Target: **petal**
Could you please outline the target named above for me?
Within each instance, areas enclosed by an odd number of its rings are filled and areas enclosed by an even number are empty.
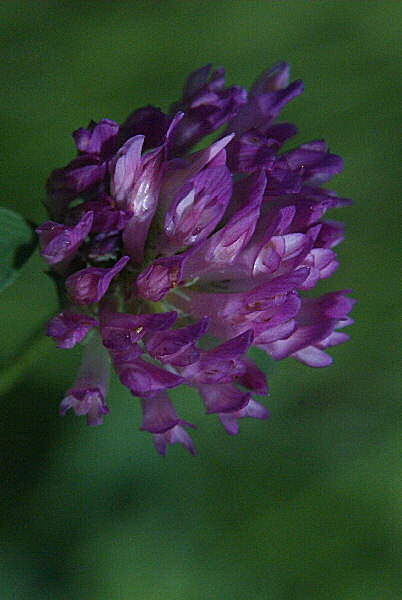
[[[122,383],[130,389],[133,395],[145,398],[155,396],[168,389],[175,388],[186,381],[178,375],[151,363],[140,359],[128,362],[119,362],[115,361],[115,367]]]
[[[246,356],[243,360],[246,370],[244,374],[237,379],[239,384],[255,393],[263,395],[268,395],[268,385],[266,375],[258,366],[254,361],[247,357]]]
[[[249,241],[253,234],[259,218],[261,203],[266,183],[266,175],[261,171],[248,179],[244,188],[246,199],[245,205],[233,215],[225,226],[209,238],[191,258],[186,266],[184,275],[186,279],[191,279],[197,276],[203,279],[213,277],[215,272],[220,269],[234,263]]]
[[[77,415],[86,415],[88,425],[98,425],[102,423],[103,419],[102,415],[110,412],[105,402],[109,384],[110,366],[110,357],[108,352],[102,344],[100,336],[95,334],[85,347],[81,366],[76,380],[72,389],[68,391],[66,396],[60,406],[60,414],[64,416],[71,407]]]
[[[167,255],[185,246],[193,245],[207,238],[219,223],[225,212],[232,192],[232,178],[229,170],[226,166],[218,167],[207,168],[195,177],[191,184],[186,184],[178,193],[174,199],[167,213],[164,228],[164,234],[160,242],[160,247]]]
[[[92,122],[88,128],[88,129],[81,128],[73,132],[73,137],[77,145],[79,151],[86,154],[92,154],[101,156],[105,158],[113,154],[116,149],[117,143],[117,138],[119,131],[119,124],[114,121],[107,119],[103,119],[96,124]]]
[[[142,399],[141,402],[143,413],[143,421],[140,429],[153,433],[162,433],[174,427],[178,424],[182,422],[177,413],[169,396],[166,392],[161,392],[155,397],[147,399]]]
[[[167,363],[179,366],[185,366],[194,363],[199,359],[200,353],[195,344],[205,333],[208,327],[209,321],[208,317],[204,317],[203,319],[193,325],[186,327],[164,332],[156,332],[148,335],[146,341],[146,347],[151,356],[165,364]]]
[[[181,283],[186,262],[194,251],[197,249],[197,245],[181,254],[170,257],[161,257],[152,262],[138,277],[136,281],[136,293],[138,297],[157,302],[164,298],[169,292]]]
[[[332,357],[327,354],[318,348],[314,346],[308,346],[300,350],[291,356],[296,359],[300,362],[308,366],[316,368],[322,368],[331,365],[333,361]]]
[[[207,414],[222,413],[232,413],[237,411],[244,407],[249,401],[252,395],[248,392],[243,392],[231,384],[217,384],[213,385],[197,385],[203,399]]]
[[[127,208],[128,199],[129,195],[133,188],[140,171],[141,154],[144,140],[144,135],[138,135],[129,139],[120,149],[109,165],[109,170],[111,174],[111,194],[116,200],[117,206],[123,209]]]
[[[243,88],[236,86],[229,88],[225,88],[225,69],[219,68],[211,74],[211,65],[207,65],[192,74],[187,81],[184,91],[182,100],[172,106],[171,111],[184,110],[184,117],[179,126],[175,144],[176,152],[182,154],[204,137],[215,131],[235,115],[238,109],[247,100],[247,91]]]
[[[47,328],[47,335],[53,338],[57,343],[57,347],[61,348],[70,349],[83,340],[91,329],[99,325],[97,320],[87,315],[70,311],[66,311],[52,318],[49,322]]]
[[[162,456],[166,456],[166,448],[168,443],[173,445],[179,442],[183,444],[189,451],[193,456],[196,455],[196,450],[193,442],[191,438],[187,432],[180,425],[176,425],[176,426],[162,434],[154,434],[155,446],[157,450]]]
[[[296,353],[297,352],[317,343],[329,336],[332,332],[336,322],[331,320],[304,327],[298,327],[289,338],[271,343],[268,345],[270,354],[276,359],[280,360]]]
[[[175,196],[179,191],[187,182],[195,177],[202,169],[208,165],[220,154],[233,138],[234,134],[223,137],[209,147],[192,154],[184,160],[178,159],[169,161],[164,165],[163,176],[158,209],[158,214],[165,216]]]
[[[199,360],[181,370],[182,375],[189,381],[195,384],[227,383],[243,375],[246,370],[245,364],[240,358],[246,354],[251,345],[253,338],[253,334],[252,330],[248,330],[240,335],[225,342],[212,350],[206,351],[201,351]]]
[[[75,227],[70,227],[49,221],[42,224],[36,231],[38,233],[41,246],[41,255],[47,263],[51,265],[66,261],[70,261],[76,253],[79,247],[86,238],[91,230],[93,219],[93,212],[89,210],[81,219]]]
[[[228,165],[232,171],[248,173],[261,169],[270,169],[275,162],[276,158],[275,148],[277,145],[274,140],[271,140],[257,130],[253,128],[239,136],[236,136],[228,147]]]
[[[254,127],[258,129],[263,133],[273,124],[274,120],[278,117],[284,106],[303,92],[304,88],[302,81],[296,81],[284,89],[266,89],[266,85],[264,82],[261,86],[257,84],[256,91],[246,104],[240,107],[236,115],[229,123],[228,130],[241,134]]]
[[[164,156],[164,148],[163,146],[144,156],[141,162],[141,173],[138,178],[127,199],[127,207],[132,213],[132,217],[123,233],[123,242],[126,250],[136,263],[141,264],[143,260],[144,247],[147,239],[150,226],[158,205],[159,193],[162,172],[161,167]]]
[[[79,271],[68,277],[65,283],[68,295],[72,301],[78,304],[91,304],[100,300],[106,293],[112,280],[125,266],[129,260],[129,256],[125,256],[118,261],[112,268],[108,269],[90,267]]]
[[[250,398],[248,402],[244,407],[237,411],[232,413],[223,413],[219,414],[220,421],[229,435],[236,435],[238,432],[238,423],[236,419],[248,417],[264,420],[269,419],[270,415],[269,411],[262,405]]]
[[[120,129],[119,140],[123,144],[130,138],[139,135],[143,135],[145,139],[143,149],[145,151],[161,145],[171,123],[171,117],[163,112],[157,107],[150,105],[138,109],[131,113]]]
[[[124,313],[111,313],[107,315],[101,312],[101,326],[103,342],[106,347],[113,351],[129,349],[128,348],[133,344],[139,341],[146,334],[151,331],[168,329],[173,326],[177,318],[177,312],[168,312],[170,313],[143,314],[135,315]]]

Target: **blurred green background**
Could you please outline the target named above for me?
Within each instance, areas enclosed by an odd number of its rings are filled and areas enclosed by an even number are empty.
[[[357,298],[350,343],[333,350],[334,366],[316,371],[290,360],[279,364],[270,375],[270,422],[242,421],[238,438],[227,436],[215,417],[206,417],[198,400],[175,394],[183,417],[200,424],[194,436],[199,455],[193,459],[181,446],[170,447],[165,461],[155,453],[150,435],[138,431],[141,418],[137,401],[114,380],[108,403],[112,411],[102,427],[91,428],[72,414],[60,420],[57,407],[79,364],[79,352],[58,350],[47,337],[39,341],[14,386],[1,397],[1,459],[0,599],[9,600],[221,599],[226,600],[397,600],[401,525],[398,401],[400,393],[396,355],[398,339],[398,128],[400,85],[401,2],[376,1],[258,2],[251,1],[91,2],[1,1],[2,42],[1,123],[2,204],[39,223],[47,217],[42,204],[45,181],[52,168],[64,165],[75,154],[71,131],[103,116],[122,121],[131,110],[149,102],[165,108],[179,97],[185,77],[194,69],[210,61],[227,67],[228,82],[249,85],[261,71],[279,60],[291,61],[293,77],[305,80],[306,93],[285,109],[281,119],[294,120],[300,128],[297,143],[323,137],[345,160],[345,171],[331,184],[340,194],[355,199],[355,205],[330,215],[347,223],[347,238],[339,249],[341,268],[318,292],[353,287]],[[56,296],[37,253],[24,268],[20,279],[0,296],[0,359],[4,367],[56,309]]]

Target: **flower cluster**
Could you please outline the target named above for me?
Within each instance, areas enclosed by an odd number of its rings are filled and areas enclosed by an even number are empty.
[[[167,114],[150,105],[133,112],[122,126],[108,118],[73,132],[79,155],[65,167],[54,171],[48,179],[46,204],[52,218],[37,229],[43,257],[64,293],[65,309],[50,321],[47,332],[61,348],[71,348],[86,338],[82,365],[76,382],[61,403],[61,414],[72,408],[77,415],[86,415],[88,425],[98,425],[109,411],[106,401],[111,361],[121,381],[142,402],[143,418],[141,429],[153,433],[157,450],[164,455],[168,444],[183,443],[192,454],[196,451],[186,427],[196,427],[179,418],[167,391],[185,383],[198,389],[208,414],[217,413],[228,434],[237,434],[239,418],[268,419],[269,411],[252,397],[269,393],[266,376],[247,354],[253,344],[277,359],[292,357],[312,367],[325,367],[332,362],[325,349],[347,341],[348,335],[337,330],[352,322],[348,315],[354,303],[345,290],[313,298],[302,295],[336,270],[339,262],[333,249],[343,238],[343,225],[338,222],[322,219],[328,210],[351,202],[320,186],[342,171],[343,159],[329,152],[323,140],[313,141],[286,152],[281,146],[297,133],[294,124],[275,122],[284,106],[304,91],[301,80],[289,84],[289,64],[280,63],[260,77],[250,91],[238,86],[226,87],[224,70],[206,66],[189,75],[182,97]],[[192,150],[203,138],[219,130],[215,143],[197,151]]]

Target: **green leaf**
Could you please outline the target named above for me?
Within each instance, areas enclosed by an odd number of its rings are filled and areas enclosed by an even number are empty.
[[[36,247],[37,243],[37,237],[34,230],[34,225],[27,222],[22,216],[15,212],[0,206],[0,291],[12,283],[22,267],[32,254]]]

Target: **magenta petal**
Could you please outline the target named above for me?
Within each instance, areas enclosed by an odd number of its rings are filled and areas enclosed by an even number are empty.
[[[205,405],[207,414],[222,413],[231,413],[241,409],[249,402],[251,395],[249,392],[243,392],[231,384],[226,384],[204,385],[198,385],[198,387]]]
[[[227,207],[232,191],[232,179],[229,169],[225,166],[207,168],[194,178],[191,184],[186,184],[178,193],[174,199],[167,213],[164,228],[164,234],[160,242],[160,247],[165,254],[171,254],[183,247],[193,245],[205,239],[215,228],[220,221]]]
[[[245,364],[241,359],[248,351],[251,345],[253,338],[253,330],[249,330],[209,351],[201,351],[199,360],[187,366],[181,370],[182,375],[189,381],[194,384],[202,384],[227,383],[244,374],[246,370]]]
[[[67,220],[74,222],[80,218],[88,211],[93,211],[92,233],[103,233],[109,236],[114,234],[124,229],[132,215],[127,211],[117,209],[114,201],[112,197],[105,193],[101,193],[95,200],[89,200],[69,209]]]
[[[81,155],[74,159],[65,167],[61,169],[57,169],[52,172],[47,182],[47,196],[45,203],[49,209],[52,217],[58,220],[62,220],[65,216],[67,209],[71,202],[81,194],[94,186],[96,186],[102,182],[107,172],[107,165],[101,158],[94,155]]]
[[[65,283],[68,294],[71,300],[77,304],[91,304],[100,300],[107,291],[112,280],[125,266],[129,260],[129,256],[125,256],[118,261],[112,268],[108,269],[90,267],[77,272],[67,278]]]
[[[333,347],[346,342],[350,340],[350,336],[344,332],[334,331],[325,339],[320,341],[317,345],[321,349]]]
[[[138,297],[157,302],[164,298],[169,292],[181,283],[185,266],[187,261],[192,253],[196,251],[197,245],[181,254],[170,257],[162,257],[152,262],[138,277],[136,283],[136,289]]]
[[[69,227],[50,221],[44,223],[35,230],[38,235],[41,247],[41,255],[47,263],[51,265],[66,261],[70,261],[76,253],[79,247],[86,238],[91,230],[93,219],[93,212],[89,210],[81,219],[75,227]]]
[[[198,92],[200,91],[207,82],[207,81],[212,69],[212,63],[209,64],[197,69],[190,74],[187,79],[184,86],[183,95],[183,101],[187,102]]]
[[[311,345],[304,348],[293,354],[292,353],[292,357],[297,359],[300,362],[308,366],[316,368],[321,368],[326,367],[332,364],[333,360],[331,356],[327,354],[320,349],[315,346]]]
[[[234,413],[220,413],[219,416],[221,422],[226,431],[230,435],[237,435],[239,430],[239,426],[238,421]]]
[[[241,409],[231,413],[220,413],[219,416],[221,422],[229,435],[237,435],[238,431],[238,419],[248,417],[266,420],[270,418],[270,413],[265,407],[254,400],[250,398],[247,404]]]
[[[267,379],[265,374],[258,366],[254,361],[247,357],[246,356],[243,360],[246,370],[244,374],[237,379],[239,384],[255,393],[263,395],[268,395],[268,386]]]
[[[279,146],[298,133],[297,127],[292,123],[279,123],[273,125],[266,130],[265,134],[269,139],[273,139],[277,142]]]
[[[141,403],[143,411],[143,421],[140,429],[153,433],[164,433],[178,425],[185,425],[195,428],[195,426],[182,420],[177,413],[169,396],[166,392],[162,392],[152,398],[141,399]]]
[[[87,388],[83,389],[77,388],[73,388],[68,391],[66,396],[60,405],[60,415],[64,416],[68,410],[72,408],[77,416],[81,416],[86,415],[88,426],[94,426],[99,425],[103,423],[103,414],[109,414],[110,410],[106,404],[103,396],[98,388]]]
[[[200,353],[194,343],[201,338],[207,330],[209,321],[208,317],[204,317],[202,320],[195,324],[190,326],[169,331],[159,332],[155,332],[148,335],[146,341],[146,348],[152,357],[162,362],[178,366],[186,366],[195,362],[199,359]]]
[[[288,164],[292,170],[302,169],[302,176],[304,180],[310,184],[319,185],[328,181],[335,175],[340,173],[343,169],[343,161],[341,157],[334,154],[330,154],[327,150],[326,145],[324,140],[319,140],[302,145],[296,149],[286,153],[285,157]]]
[[[333,330],[335,323],[334,321],[323,321],[313,325],[297,328],[291,336],[284,340],[275,341],[269,345],[269,352],[275,359],[279,360],[285,358],[306,347],[319,342],[327,337]]]
[[[143,149],[148,150],[161,145],[171,122],[171,117],[163,112],[157,107],[149,105],[140,108],[131,113],[120,129],[119,140],[123,143],[130,138],[141,134],[145,136]]]
[[[220,139],[209,147],[194,153],[185,159],[176,159],[165,163],[163,171],[163,181],[161,187],[158,210],[158,214],[165,216],[175,196],[183,186],[191,180],[208,165],[211,166],[211,162],[220,154],[233,138],[235,134],[231,134]]]
[[[224,227],[210,237],[191,258],[185,268],[185,277],[190,279],[197,276],[203,279],[209,274],[217,271],[234,263],[248,243],[252,236],[256,227],[260,212],[261,203],[266,184],[266,175],[261,172],[254,175],[246,181],[246,186],[243,182],[243,188],[246,199],[244,206],[233,215]]]
[[[117,138],[119,131],[119,124],[109,119],[103,119],[96,124],[92,122],[88,129],[80,128],[72,133],[78,149],[81,153],[88,154],[98,155],[105,158],[113,154],[116,148],[117,142]]]
[[[228,165],[232,171],[244,173],[250,173],[260,169],[271,169],[276,160],[276,150],[278,145],[276,141],[269,138],[261,133],[256,129],[252,129],[235,138],[228,147]]]
[[[126,250],[133,260],[140,265],[143,260],[143,253],[148,234],[149,229],[157,208],[159,197],[159,190],[161,182],[161,167],[164,157],[165,148],[161,146],[143,157],[140,164],[141,172],[127,200],[127,209],[131,211],[132,217],[124,231],[123,236],[123,242]]]
[[[101,312],[101,326],[103,342],[106,347],[113,351],[121,350],[125,350],[138,341],[146,334],[153,331],[168,329],[173,326],[177,318],[177,312],[173,311],[168,313],[144,314],[135,315],[123,313],[111,313],[104,317]]]
[[[133,395],[145,398],[155,396],[168,389],[175,388],[185,382],[184,378],[169,371],[151,363],[138,358],[137,360],[120,362],[115,361],[115,367],[122,383],[130,389]]]
[[[250,98],[247,103],[240,107],[236,115],[229,123],[228,130],[241,134],[254,127],[258,129],[263,133],[273,124],[274,120],[278,117],[284,106],[303,92],[304,88],[302,81],[296,81],[285,88],[271,89],[263,81],[262,85],[257,84],[255,93]]]
[[[290,78],[290,65],[286,62],[281,62],[265,71],[264,71],[253,85],[251,92],[251,96],[258,96],[266,92],[278,90],[286,88],[288,86]]]
[[[111,192],[116,201],[118,207],[123,209],[127,208],[129,197],[139,173],[140,169],[141,153],[144,140],[144,135],[137,135],[126,142],[120,149],[109,165],[109,170],[111,174]]]
[[[70,349],[85,338],[88,332],[99,324],[97,320],[87,315],[70,311],[66,311],[52,318],[49,322],[47,328],[47,335],[53,338],[57,343],[57,347],[61,348]]]
[[[302,302],[302,308],[298,319],[302,325],[307,325],[316,323],[326,319],[334,319],[339,320],[346,319],[356,302],[353,298],[350,298],[344,295],[351,290],[342,290],[344,291],[334,292],[315,298],[304,298]]]
[[[181,154],[203,138],[219,128],[237,113],[238,107],[247,101],[247,91],[243,88],[236,86],[229,88],[225,88],[225,69],[219,68],[211,74],[211,66],[207,65],[193,73],[188,80],[184,90],[182,100],[172,106],[172,111],[183,110],[184,117],[180,124],[175,143],[176,152]]]
[[[225,342],[213,349],[208,352],[209,356],[212,356],[216,359],[224,359],[228,357],[236,357],[244,355],[247,353],[253,341],[253,331],[250,329],[243,333]]]
[[[60,406],[60,413],[63,417],[71,407],[77,416],[86,415],[88,425],[92,426],[102,424],[103,420],[103,414],[107,414],[110,412],[105,401],[109,385],[110,363],[109,353],[103,346],[99,335],[94,335],[85,348],[81,366],[76,380],[73,387],[68,391],[66,396]]]
[[[175,426],[181,421],[168,394],[163,391],[153,398],[143,399],[141,401],[143,412],[143,421],[140,429],[153,433],[162,433]]]
[[[144,354],[144,350],[140,344],[136,342],[134,342],[127,345],[120,347],[122,348],[110,350],[113,356],[114,363],[117,371],[116,365],[121,365],[124,363],[131,363],[140,358]]]
[[[180,425],[176,425],[176,426],[168,430],[162,434],[154,434],[155,446],[157,450],[162,456],[166,456],[166,448],[168,443],[172,445],[178,443],[182,443],[189,451],[193,456],[196,455],[196,450],[193,442],[190,436]]]

